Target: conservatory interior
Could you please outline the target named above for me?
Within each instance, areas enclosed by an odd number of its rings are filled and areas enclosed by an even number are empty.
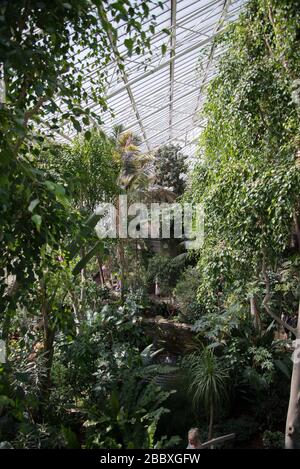
[[[300,449],[300,151],[300,1],[278,0],[40,0],[4,0],[0,2],[0,221],[0,302],[0,449],[161,449],[181,451],[187,449]]]

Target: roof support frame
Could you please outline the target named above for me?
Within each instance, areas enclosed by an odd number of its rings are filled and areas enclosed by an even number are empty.
[[[152,112],[143,117],[143,120],[145,120],[153,116],[159,112],[169,107],[169,103],[168,103],[158,108],[160,109],[156,109]],[[190,95],[193,93],[195,93],[195,90],[189,90],[189,91],[176,98],[177,101]],[[137,121],[133,123],[132,123],[125,127],[125,130],[129,130]],[[173,97],[173,104],[175,100]]]
[[[138,109],[129,83],[129,79],[124,67],[121,61],[119,53],[112,34],[109,29],[107,33],[108,37],[114,55],[116,60],[116,63],[120,72],[122,79],[124,83],[133,109],[140,126],[141,132],[149,152],[151,149],[147,137],[143,123],[141,119],[140,114]],[[104,17],[107,22],[108,20],[106,13],[102,6],[100,4],[99,9],[100,14]]]
[[[215,35],[214,36],[204,39],[194,44],[188,48],[170,58],[164,62],[153,69],[149,70],[137,77],[133,79],[128,81],[128,83],[107,95],[106,99],[109,99],[117,95],[123,91],[129,86],[129,87],[146,78],[150,76],[156,72],[164,68],[170,64],[170,62],[182,57],[192,51],[196,49],[204,46],[210,43],[214,39]],[[220,30],[218,34],[222,31]]]
[[[169,105],[169,138],[172,138],[172,132],[173,112],[174,90],[175,66],[175,59],[170,62],[170,72]],[[175,58],[176,40],[176,16],[177,0],[171,0],[171,31],[170,54],[170,59]]]
[[[203,78],[202,78],[198,96],[193,118],[193,123],[196,119],[196,115],[198,111],[199,102],[203,89],[203,87],[206,81],[211,63],[212,63],[216,47],[216,44],[214,40],[213,40],[209,54],[207,63]],[[231,2],[231,0],[224,0],[224,2],[220,18],[215,28],[214,33],[214,39],[220,30],[226,18]]]
[[[111,59],[107,65],[106,94],[108,110],[104,111],[90,93],[91,80],[93,76],[102,71],[95,65],[84,77],[83,83],[88,95],[87,104],[96,115],[101,116],[101,127],[109,132],[114,123],[125,123],[125,130],[133,130],[141,135],[143,144],[143,152],[169,141],[186,142],[190,152],[195,145],[191,143],[201,131],[201,126],[205,125],[205,120],[201,114],[206,87],[217,71],[217,64],[224,51],[224,47],[216,45],[215,37],[222,33],[228,23],[235,20],[247,0],[163,0],[165,10],[159,10],[158,6],[154,5],[157,21],[156,31],[151,40],[151,54],[147,52],[144,56],[129,55],[123,41],[127,34],[125,25],[120,22],[117,26],[118,34],[107,38],[111,44]],[[65,121],[59,129],[51,129],[62,139],[72,141],[77,132]],[[168,55],[161,56],[161,44],[168,41],[161,29],[170,28],[171,32],[168,43]],[[104,12],[109,21],[114,21],[106,8]],[[59,113],[64,113],[65,103],[61,102]],[[142,30],[147,30],[147,19],[142,25]],[[93,64],[93,58],[88,56],[86,61]],[[41,122],[41,126],[50,126],[46,123]]]

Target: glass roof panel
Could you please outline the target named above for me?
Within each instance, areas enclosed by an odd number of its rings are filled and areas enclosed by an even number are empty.
[[[132,130],[141,136],[143,150],[153,150],[159,146],[169,142],[178,143],[185,148],[185,152],[190,155],[194,153],[198,138],[204,123],[201,114],[206,85],[215,74],[217,61],[224,50],[215,44],[214,38],[230,22],[236,19],[247,0],[164,0],[162,9],[158,6],[151,9],[151,14],[155,14],[157,25],[156,32],[151,41],[151,52],[141,56],[136,55],[128,56],[124,43],[126,36],[124,25],[117,25],[118,35],[117,47],[124,60],[124,72],[120,71],[113,55],[111,62],[106,68],[107,83],[106,92],[109,111],[103,112],[98,104],[90,101],[94,112],[102,118],[103,129],[110,132],[114,124],[122,124],[126,130]],[[67,124],[61,129],[59,139],[73,139],[75,132],[71,125]],[[84,87],[89,92],[89,85],[93,76],[93,72],[85,77]],[[79,52],[72,60],[85,60],[87,50]],[[167,44],[167,53],[162,57],[161,48],[162,44]],[[171,33],[168,37],[162,30],[168,28]],[[57,101],[62,112],[65,106]],[[148,19],[142,27],[147,26]]]

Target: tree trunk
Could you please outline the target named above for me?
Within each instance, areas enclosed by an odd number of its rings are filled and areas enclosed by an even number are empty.
[[[208,436],[208,440],[212,440],[213,430],[214,412],[213,403],[211,400],[210,407],[210,414],[209,427]]]
[[[296,334],[296,344],[295,351],[293,355],[293,368],[291,381],[290,396],[289,404],[286,423],[285,446],[286,449],[300,449],[300,352],[299,348],[300,344],[300,302],[299,302],[297,327]]]
[[[11,310],[9,309],[5,314],[4,321],[3,319],[2,334],[1,338],[5,343],[5,347],[6,353],[5,360],[8,361],[10,349],[9,332],[10,334],[11,324]]]
[[[125,258],[123,240],[119,238],[119,242],[118,251],[119,255],[120,273],[120,287],[121,301],[123,304],[125,297],[125,283],[126,279],[125,268]]]
[[[296,213],[294,210],[293,215],[294,228],[297,241],[297,246],[299,253],[300,251],[300,229],[299,225],[297,211]]]
[[[12,276],[6,275],[7,291],[7,297],[9,298],[9,302],[7,310],[4,316],[2,328],[2,332],[1,339],[5,341],[6,349],[6,361],[8,360],[10,349],[10,343],[9,338],[11,326],[12,315],[12,311],[15,311],[17,301],[16,292],[18,288],[18,284],[16,278],[13,274]]]
[[[120,287],[121,303],[123,303],[125,299],[125,280],[126,276],[125,271],[125,266],[124,241],[122,237],[121,239],[120,232],[120,200],[118,197],[117,202],[116,219],[118,228],[119,230],[119,235],[117,248],[117,252],[118,260],[120,268]]]
[[[102,285],[102,287],[105,287],[105,281],[103,272],[101,259],[99,255],[97,255],[97,258],[99,270],[100,278]]]
[[[42,381],[41,390],[41,399],[44,403],[49,397],[51,385],[51,372],[53,360],[55,331],[53,325],[51,325],[49,318],[49,307],[48,303],[45,303],[42,308],[42,312],[44,328],[44,337],[43,341],[44,345],[45,363],[45,369],[46,371],[45,376]]]
[[[257,308],[255,297],[253,294],[250,298],[250,313],[253,320],[254,327],[257,332],[260,333],[261,331],[261,324],[259,312]]]

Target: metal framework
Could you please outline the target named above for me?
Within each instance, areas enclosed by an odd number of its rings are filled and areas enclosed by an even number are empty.
[[[207,84],[216,73],[218,60],[223,51],[215,42],[215,38],[228,24],[236,19],[247,0],[163,0],[163,11],[160,6],[155,6],[151,12],[157,16],[157,31],[151,41],[151,56],[128,56],[124,44],[126,34],[122,27],[118,27],[119,39],[116,47],[111,37],[112,60],[108,67],[109,85],[107,89],[107,102],[114,115],[109,111],[102,113],[103,129],[108,132],[117,124],[122,124],[126,130],[131,130],[141,135],[143,150],[153,150],[163,144],[170,142],[178,143],[183,147],[186,154],[192,156],[195,152],[195,147],[204,122],[201,113]],[[70,140],[74,135],[74,130],[66,126],[60,131],[60,138]],[[162,29],[170,29],[166,54],[162,56],[161,45],[166,42],[166,36]],[[101,113],[101,108],[95,102],[92,106],[95,113]],[[85,85],[87,90],[91,77],[86,77]],[[125,67],[120,66],[120,55],[122,56]]]

